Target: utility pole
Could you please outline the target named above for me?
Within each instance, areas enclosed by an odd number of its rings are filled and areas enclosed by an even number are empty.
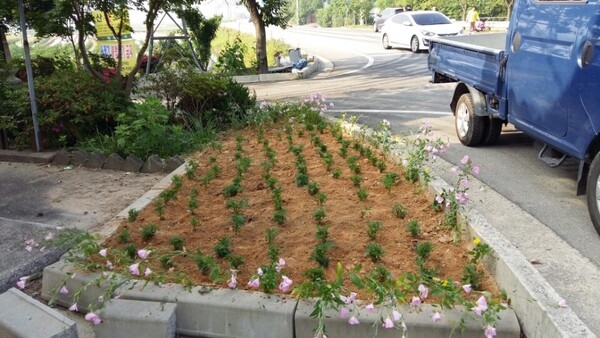
[[[36,149],[37,153],[41,151],[40,137],[40,133],[39,128],[37,117],[37,108],[34,84],[32,67],[30,54],[30,50],[28,41],[26,28],[24,11],[23,0],[18,0],[18,10],[20,18],[20,26],[22,31],[24,52],[28,86],[31,106],[33,124],[34,128],[34,134]]]

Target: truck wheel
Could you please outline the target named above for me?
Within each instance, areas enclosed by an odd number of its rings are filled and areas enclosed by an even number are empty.
[[[599,235],[600,233],[600,154],[597,154],[591,164],[587,180],[587,190],[586,194],[589,214],[595,229]]]
[[[411,49],[411,51],[414,53],[418,53],[419,51],[419,40],[417,36],[413,36],[411,40],[411,45],[410,43]]]
[[[391,46],[389,42],[389,38],[387,34],[384,34],[382,38],[382,44],[384,49],[391,49]]]
[[[503,121],[497,118],[493,118],[490,116],[488,121],[486,121],[485,126],[485,130],[483,134],[482,143],[484,145],[492,145],[496,143],[500,137],[503,125]]]
[[[484,117],[475,115],[474,110],[472,97],[470,93],[466,93],[461,95],[457,103],[454,114],[455,116],[455,127],[458,138],[463,145],[470,146],[478,146],[481,142],[485,131],[487,115]]]

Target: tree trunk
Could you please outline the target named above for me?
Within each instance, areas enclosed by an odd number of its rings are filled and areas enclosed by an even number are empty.
[[[265,24],[258,10],[258,5],[256,0],[248,0],[243,2],[250,14],[251,19],[254,24],[255,29],[256,41],[256,48],[257,70],[259,74],[264,74],[268,73],[268,61],[266,53],[266,35]]]
[[[0,53],[4,61],[7,63],[11,62],[12,59],[9,47],[6,36],[4,31],[1,27],[0,30],[0,42],[2,49],[1,47]]]

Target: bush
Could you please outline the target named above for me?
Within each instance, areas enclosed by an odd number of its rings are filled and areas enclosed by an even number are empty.
[[[89,73],[65,70],[55,71],[52,75],[35,78],[35,85],[38,111],[37,115],[43,148],[48,148],[60,146],[71,146],[78,142],[93,137],[98,133],[111,133],[116,124],[116,117],[118,113],[126,111],[130,106],[130,101],[118,84],[107,84],[92,77]],[[23,85],[8,86],[4,85],[0,89],[1,95],[7,96],[10,103],[6,102],[0,106],[2,118],[1,126],[7,129],[12,145],[18,148],[30,145],[33,138],[33,123],[27,87]]]
[[[180,124],[187,128],[197,122],[203,125],[214,125],[219,129],[224,130],[236,122],[243,120],[256,103],[256,96],[251,94],[247,88],[228,77],[188,70],[177,73],[166,71],[151,78],[150,83],[147,89],[153,94],[166,100],[167,106],[171,111],[171,121]]]

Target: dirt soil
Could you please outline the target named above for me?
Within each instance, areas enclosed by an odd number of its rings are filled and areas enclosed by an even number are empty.
[[[123,221],[116,233],[102,245],[109,248],[109,259],[116,261],[116,257],[110,255],[112,248],[125,249],[118,236],[124,232],[130,232],[126,243],[133,243],[137,249],[147,249],[152,251],[150,258],[140,263],[141,274],[147,266],[153,271],[152,276],[168,281],[181,281],[182,274],[194,285],[212,284],[221,287],[227,287],[230,265],[227,259],[215,257],[214,248],[218,241],[226,237],[231,239],[231,252],[245,261],[238,269],[238,288],[248,289],[247,283],[259,266],[269,264],[267,229],[275,227],[277,231],[274,240],[281,258],[287,261],[282,273],[292,279],[296,285],[304,280],[303,272],[318,265],[312,257],[317,243],[316,233],[317,225],[312,213],[320,207],[317,200],[307,189],[296,184],[296,156],[291,152],[282,126],[265,129],[264,136],[275,153],[276,163],[270,172],[277,180],[276,186],[280,187],[287,221],[280,225],[273,220],[274,206],[272,193],[263,176],[265,172],[262,164],[267,158],[256,129],[248,128],[225,135],[220,150],[209,149],[192,157],[199,165],[193,179],[182,176],[183,183],[177,194],[177,199],[166,203],[162,220],[153,203],[140,212],[135,221]],[[396,277],[407,271],[416,272],[414,247],[419,243],[428,241],[435,245],[426,266],[439,269],[439,277],[460,281],[469,258],[467,254],[468,242],[452,243],[452,235],[443,225],[443,213],[434,211],[432,207],[433,197],[402,177],[402,168],[388,161],[386,172],[397,172],[402,178],[388,191],[382,183],[383,174],[364,156],[350,146],[349,155],[358,155],[362,182],[360,186],[368,192],[368,197],[362,203],[357,196],[358,189],[351,180],[352,173],[346,160],[339,155],[340,144],[328,130],[318,136],[333,155],[333,166],[328,170],[308,132],[304,131],[302,135],[295,129],[293,136],[293,145],[302,145],[310,180],[318,183],[318,190],[326,194],[326,216],[322,221],[329,229],[329,240],[334,244],[327,254],[331,262],[326,271],[328,278],[334,278],[337,261],[342,264],[346,275],[358,265],[362,265],[361,274],[371,273],[377,264],[384,266]],[[241,180],[242,192],[233,197],[225,197],[222,190],[231,184],[236,174],[236,149],[240,135],[244,141],[240,143],[243,155],[251,159],[251,164]],[[222,280],[217,283],[201,273],[192,257],[198,250],[208,256],[213,256],[224,272]],[[376,242],[383,247],[384,253],[380,262],[375,263],[365,256],[365,249],[371,241],[367,235],[367,222],[380,221],[383,226],[376,236]],[[235,233],[232,224],[232,209],[226,206],[229,199],[239,201],[246,198],[248,206],[241,210],[247,222]],[[173,255],[174,249],[170,242],[173,237],[183,238],[185,253],[171,258],[175,266],[167,270],[157,259],[162,255]],[[200,182],[214,164],[214,159],[221,171],[218,177],[205,185]],[[409,220],[418,220],[422,233],[414,239],[406,229]],[[403,220],[391,213],[394,202],[407,206],[408,212]],[[152,239],[142,240],[142,229],[150,224],[157,225],[157,231]],[[494,292],[498,289],[487,272],[482,282],[483,289]],[[189,204],[192,188],[197,190],[197,209],[190,210]],[[341,176],[336,179],[331,173],[336,169],[341,169]],[[192,217],[199,221],[195,228],[192,224]],[[364,299],[370,296],[359,291],[359,295]],[[127,273],[127,266],[116,267]]]

